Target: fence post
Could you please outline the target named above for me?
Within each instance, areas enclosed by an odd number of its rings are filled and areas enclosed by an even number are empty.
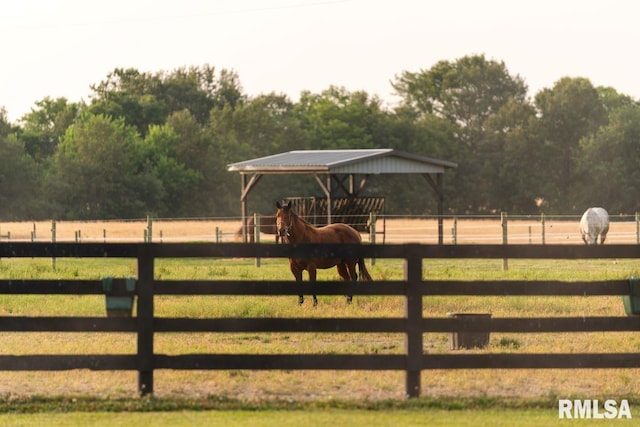
[[[640,214],[639,212],[635,212],[636,232],[636,244],[640,244]]]
[[[137,287],[138,291],[137,308],[137,355],[138,377],[138,390],[141,396],[147,395],[153,393],[153,385],[154,367],[153,363],[154,353],[154,331],[153,327],[154,307],[154,292],[153,288],[154,272],[154,258],[152,252],[152,246],[148,245],[140,245],[137,259],[138,279]]]
[[[256,213],[254,213],[254,230],[251,231],[254,233],[254,242],[256,243],[260,243],[260,214]],[[255,265],[256,267],[260,267],[261,263],[261,259],[257,256],[255,260]]]
[[[544,246],[546,238],[545,234],[546,230],[546,223],[545,214],[543,213],[541,213],[541,242]]]
[[[54,220],[52,220],[52,225],[51,229],[52,237],[52,244],[54,244],[55,246],[56,240],[56,221]],[[56,264],[56,258],[54,253],[52,256],[52,266],[55,270]]]
[[[502,237],[502,241],[503,245],[507,245],[508,243],[508,220],[507,216],[508,216],[506,212],[501,212]],[[504,257],[503,262],[503,270],[506,271],[508,270],[508,259]]]
[[[8,243],[10,240],[10,232],[6,232],[8,233],[6,235],[2,235],[0,230],[0,239],[5,238],[6,238]]]
[[[376,220],[377,220],[375,212],[371,211],[369,215],[369,228],[370,228],[369,232],[370,244],[376,245]],[[375,266],[375,257],[371,257],[371,266]]]
[[[151,216],[147,216],[147,227],[145,237],[146,235],[146,242],[148,243],[152,243],[152,220]]]
[[[457,216],[454,216],[453,218],[452,237],[452,243],[453,245],[457,245]]]
[[[406,393],[409,398],[416,398],[420,396],[421,388],[421,376],[423,351],[422,308],[423,310],[422,294],[419,286],[422,280],[422,258],[411,256],[405,260],[406,297],[405,312],[405,317],[407,321],[405,345],[407,359],[406,370]]]

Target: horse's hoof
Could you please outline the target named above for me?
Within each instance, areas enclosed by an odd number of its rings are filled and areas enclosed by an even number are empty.
[[[351,296],[347,296],[346,298],[346,302],[347,304],[351,304],[352,302],[353,297]]]
[[[299,296],[298,304],[301,305],[303,305],[304,301],[304,297],[303,296]]]
[[[317,307],[318,303],[318,301],[315,297],[313,301],[313,306],[316,307]]]

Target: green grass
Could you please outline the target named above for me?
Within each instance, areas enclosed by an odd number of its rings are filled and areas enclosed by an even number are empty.
[[[318,426],[334,425],[355,427],[366,426],[532,426],[563,424],[558,418],[557,405],[553,399],[533,401],[515,401],[505,404],[492,399],[423,399],[396,401],[338,401],[301,403],[288,401],[254,402],[220,398],[169,400],[150,398],[131,400],[98,400],[80,397],[76,398],[58,398],[45,399],[27,399],[20,401],[0,401],[0,425],[38,426],[42,425],[59,426],[132,426],[143,425],[166,426],[216,425],[233,426],[297,426],[301,425]],[[570,420],[571,425],[591,425],[592,420]],[[638,401],[632,401],[631,406],[637,405]]]
[[[221,426],[225,427],[264,426],[343,426],[347,427],[394,426],[450,426],[454,427],[475,426],[504,427],[521,426],[549,426],[559,422],[556,411],[511,410],[453,411],[435,410],[387,411],[333,410],[290,410],[285,412],[269,410],[253,411],[175,411],[167,413],[148,413],[78,412],[63,414],[18,414],[0,415],[0,425],[41,426],[103,426],[107,427],[152,425],[157,426]],[[583,426],[593,424],[593,420],[569,420],[572,426]]]

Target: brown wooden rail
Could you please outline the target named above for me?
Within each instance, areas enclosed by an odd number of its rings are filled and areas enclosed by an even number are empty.
[[[138,371],[138,390],[143,395],[153,392],[154,369],[175,369],[398,370],[406,371],[406,396],[419,397],[421,371],[430,369],[543,368],[640,368],[640,353],[500,354],[423,354],[423,334],[430,332],[554,332],[640,331],[640,317],[583,317],[493,318],[480,319],[424,317],[423,298],[433,295],[557,295],[566,296],[629,295],[631,290],[628,280],[566,282],[562,281],[427,281],[422,278],[423,260],[431,258],[520,258],[543,259],[640,258],[640,245],[579,246],[567,245],[375,245],[353,246],[319,245],[137,243],[133,244],[57,243],[0,243],[0,258],[23,257],[116,257],[137,259],[136,289],[128,291],[124,279],[114,279],[109,295],[137,295],[137,316],[132,318],[85,317],[38,317],[8,316],[0,317],[0,331],[27,332],[128,332],[137,334],[137,354],[109,355],[0,355],[0,370],[64,370],[77,369]],[[341,282],[304,283],[298,284],[292,281],[160,280],[154,279],[154,260],[160,258],[204,257],[227,258],[232,257],[351,256],[355,254],[378,258],[398,258],[406,260],[404,280],[345,284]],[[154,315],[154,297],[158,295],[297,295],[301,293],[323,295],[392,295],[405,297],[405,316],[398,318],[161,318]],[[397,355],[321,354],[189,354],[173,355],[157,354],[154,350],[154,334],[162,332],[337,332],[400,333],[405,335],[405,352]],[[66,294],[97,295],[106,293],[100,280],[16,280],[9,278],[0,281],[0,294]]]

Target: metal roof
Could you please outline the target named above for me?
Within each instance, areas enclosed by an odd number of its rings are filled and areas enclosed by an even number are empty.
[[[227,165],[227,170],[243,173],[275,174],[282,173],[318,173],[341,174],[376,174],[439,173],[444,173],[445,169],[457,168],[457,164],[452,162],[424,157],[390,149],[349,149],[345,150],[296,150]]]

